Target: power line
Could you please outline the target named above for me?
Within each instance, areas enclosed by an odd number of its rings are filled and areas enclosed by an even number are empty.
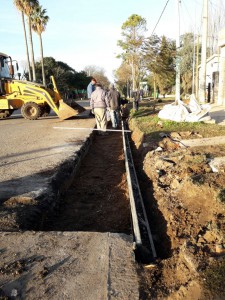
[[[160,16],[152,32],[151,37],[153,35],[155,30],[158,25],[165,10],[169,1],[170,0],[167,0],[167,1]]]

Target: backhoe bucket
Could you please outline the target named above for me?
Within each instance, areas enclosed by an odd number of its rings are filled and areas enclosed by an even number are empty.
[[[72,117],[78,114],[73,108],[66,104],[63,100],[59,100],[59,110],[58,115],[60,119],[64,120]]]

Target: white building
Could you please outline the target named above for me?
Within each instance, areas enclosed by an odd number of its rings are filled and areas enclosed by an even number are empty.
[[[219,68],[219,78],[218,97],[218,104],[225,105],[225,27],[221,32],[220,30],[219,36],[218,45],[220,49]]]
[[[218,44],[219,48],[219,54],[215,54],[208,58],[206,64],[206,86],[207,94],[206,92],[207,97],[206,102],[215,103],[217,103],[221,105],[225,105],[225,27],[219,34]],[[200,72],[201,66],[199,66],[199,74]]]

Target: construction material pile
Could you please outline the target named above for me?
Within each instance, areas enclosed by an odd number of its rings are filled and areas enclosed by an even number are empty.
[[[211,118],[208,113],[209,113],[210,109],[211,108],[209,104],[203,104],[201,105],[197,102],[194,94],[191,94],[189,104],[186,104],[180,100],[177,105],[174,101],[174,103],[166,105],[163,108],[158,114],[159,118],[164,119],[170,120],[178,122],[194,122],[209,121]]]

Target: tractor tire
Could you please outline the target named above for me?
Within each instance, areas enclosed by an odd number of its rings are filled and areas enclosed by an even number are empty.
[[[10,110],[0,110],[0,119],[4,119],[10,117],[12,114],[14,110],[12,109],[8,109]]]
[[[21,108],[21,111],[22,115],[25,119],[34,120],[38,119],[41,115],[41,107],[37,104],[34,102],[27,102],[26,104],[25,102]]]
[[[39,116],[43,117],[47,117],[49,114],[51,110],[50,106],[46,104],[47,105],[42,106],[41,109],[41,115]]]

